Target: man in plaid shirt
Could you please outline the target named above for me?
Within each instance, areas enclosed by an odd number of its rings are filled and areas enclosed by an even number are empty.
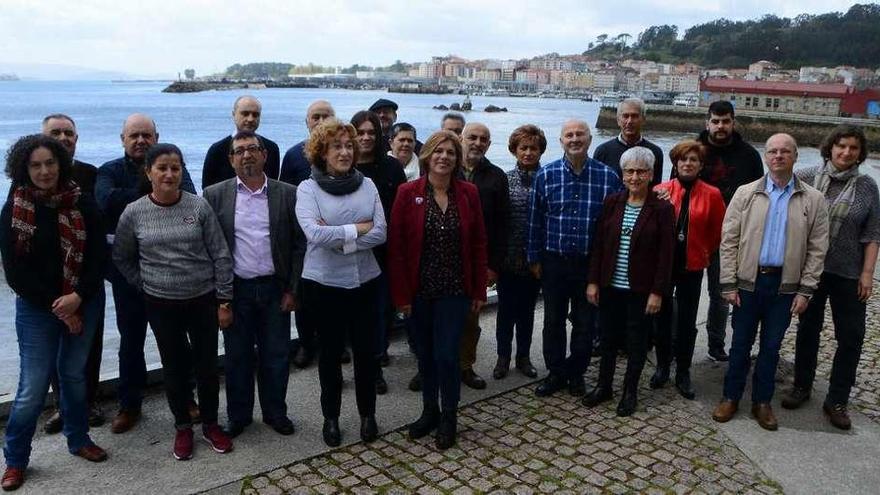
[[[564,152],[563,158],[550,163],[540,169],[536,175],[529,208],[528,258],[533,274],[542,281],[544,305],[543,352],[549,374],[536,389],[536,396],[549,396],[568,385],[570,394],[577,396],[585,394],[583,377],[591,357],[595,310],[586,299],[587,262],[592,232],[606,196],[624,188],[619,177],[609,166],[588,157],[589,146],[592,138],[587,123],[579,120],[571,120],[562,125],[560,142]],[[570,354],[566,359],[566,318],[569,314],[569,304],[572,329],[570,340]]]

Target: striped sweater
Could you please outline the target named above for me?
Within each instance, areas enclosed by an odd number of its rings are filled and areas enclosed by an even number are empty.
[[[175,300],[191,299],[215,291],[218,299],[232,300],[233,263],[220,226],[212,209],[205,199],[183,191],[180,200],[172,205],[158,205],[147,195],[129,204],[121,215],[116,231],[113,249],[113,259],[118,269],[131,284],[153,297]]]

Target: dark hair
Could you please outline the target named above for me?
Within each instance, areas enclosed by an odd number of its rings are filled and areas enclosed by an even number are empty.
[[[862,163],[866,160],[868,151],[866,137],[863,130],[859,127],[845,124],[841,124],[832,129],[828,135],[824,138],[820,148],[820,154],[825,162],[830,161],[832,147],[842,139],[847,138],[855,138],[859,141],[860,151],[857,165]]]
[[[371,111],[363,110],[354,114],[350,121],[351,125],[357,130],[360,125],[368,121],[373,125],[375,134],[375,141],[372,153],[372,162],[378,164],[384,160],[385,150],[384,143],[381,141],[384,139],[382,126],[377,114]]]
[[[59,170],[59,178],[58,182],[59,188],[69,182],[72,176],[73,160],[69,153],[56,139],[40,134],[22,136],[7,150],[5,173],[12,182],[12,187],[26,186],[33,186],[29,173],[29,166],[32,153],[40,147],[48,149],[58,162]]]
[[[695,151],[701,164],[705,163],[706,150],[702,143],[696,140],[683,140],[675,145],[669,152],[669,156],[674,170],[678,161],[682,159],[688,154]]]
[[[50,114],[43,118],[42,125],[46,125],[49,121],[53,119],[66,120],[70,122],[76,128],[76,122],[69,116],[65,114],[61,113],[54,113]]]
[[[157,143],[148,149],[145,156],[145,169],[149,169],[160,156],[171,154],[177,155],[179,157],[182,167],[185,167],[184,159],[181,150],[176,145],[168,143]]]
[[[327,166],[324,156],[328,149],[331,142],[339,138],[342,133],[347,134],[350,139],[356,142],[356,131],[354,127],[334,117],[325,120],[314,128],[310,135],[305,147],[305,154],[310,164],[326,174]],[[358,149],[355,145],[354,150],[353,163],[357,163],[358,153]]]
[[[707,118],[709,118],[713,115],[720,116],[730,115],[732,119],[735,118],[735,112],[734,107],[730,101],[724,100],[719,100],[710,104],[708,110],[707,114]]]
[[[451,131],[440,130],[433,133],[423,145],[419,157],[420,168],[423,174],[427,174],[429,167],[429,160],[436,147],[447,141],[452,143],[456,154],[455,167],[452,174],[455,174],[463,165],[463,152],[460,137]]]
[[[392,140],[401,132],[412,132],[414,141],[417,137],[417,133],[415,128],[410,124],[405,122],[401,122],[393,125],[390,130],[388,138],[390,142]]]
[[[515,155],[516,149],[519,144],[519,142],[525,139],[537,139],[539,149],[541,154],[542,154],[546,151],[547,143],[546,137],[541,129],[534,125],[526,124],[515,129],[509,138],[508,149],[511,153]]]
[[[229,144],[228,154],[233,154],[234,147],[233,146],[234,142],[245,139],[256,139],[260,144],[260,146],[263,146],[263,143],[259,136],[254,132],[249,130],[244,130],[238,131],[233,136]]]
[[[449,112],[444,114],[441,120],[441,124],[442,123],[449,119],[460,121],[462,125],[466,124],[465,118],[462,114],[454,112]]]

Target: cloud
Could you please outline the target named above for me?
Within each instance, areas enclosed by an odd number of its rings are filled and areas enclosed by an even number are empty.
[[[627,0],[615,3],[593,0],[324,0],[320,2],[296,0],[213,1],[205,0],[153,0],[147,3],[100,0],[42,0],[3,0],[3,14],[0,18],[0,62],[69,64],[144,74],[161,73],[170,75],[192,66],[200,74],[219,71],[236,62],[271,61],[348,66],[352,64],[387,65],[398,59],[414,62],[452,53],[468,58],[522,58],[550,52],[579,53],[599,34],[630,33],[633,37],[652,24],[676,24],[682,32],[692,25],[722,17],[739,20],[757,18],[769,13],[781,16],[846,10],[854,3],[835,0],[756,0],[708,2],[655,0]]]

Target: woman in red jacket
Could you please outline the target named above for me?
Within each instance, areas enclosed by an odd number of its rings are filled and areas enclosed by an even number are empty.
[[[705,150],[699,141],[687,140],[679,143],[668,153],[677,174],[676,178],[656,186],[655,191],[666,190],[675,209],[675,246],[673,268],[672,286],[665,298],[658,321],[656,341],[657,367],[650,383],[651,388],[662,388],[669,379],[671,362],[673,357],[673,341],[676,366],[675,386],[682,396],[690,400],[696,398],[689,374],[697,332],[696,321],[704,269],[709,265],[710,257],[719,247],[725,207],[721,192],[698,178],[704,162]],[[673,290],[678,311],[676,319],[672,310]],[[673,340],[673,325],[676,330]]]
[[[612,386],[617,350],[622,345],[627,351],[628,359],[621,400],[617,408],[617,415],[623,417],[634,413],[637,406],[637,390],[652,332],[653,318],[661,308],[662,297],[669,289],[673,252],[673,209],[669,202],[659,199],[649,185],[653,174],[654,155],[649,149],[636,146],[624,152],[620,160],[623,182],[628,190],[607,196],[597,223],[590,251],[590,263],[586,295],[588,302],[600,307],[601,343],[601,356],[598,385],[583,401],[584,406],[594,407],[613,398]]]
[[[476,187],[455,177],[462,164],[462,151],[458,136],[448,131],[438,131],[426,141],[419,157],[423,175],[420,179],[400,186],[393,206],[389,234],[389,270],[393,302],[401,313],[413,316],[415,323],[414,338],[417,350],[419,372],[422,378],[423,411],[421,417],[409,426],[409,436],[414,439],[424,437],[436,428],[435,442],[438,449],[447,449],[456,443],[456,412],[460,394],[459,343],[467,312],[478,312],[485,302],[487,267],[486,236],[480,202]]]

